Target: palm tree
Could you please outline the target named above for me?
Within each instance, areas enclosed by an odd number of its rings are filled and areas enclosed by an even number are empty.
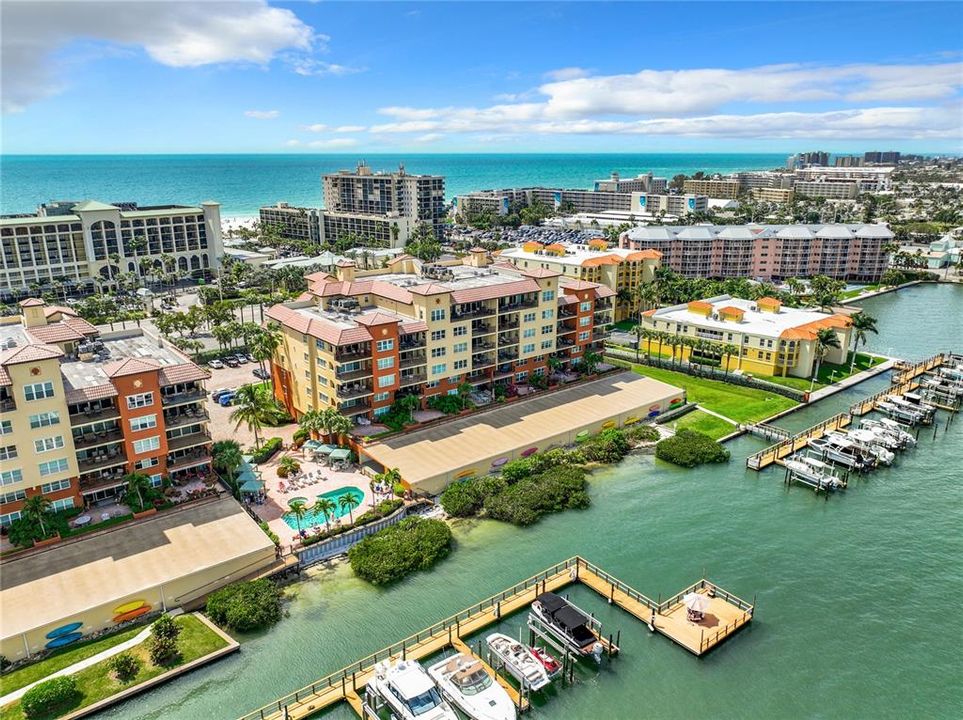
[[[272,397],[258,390],[258,386],[252,385],[244,385],[239,388],[232,403],[236,406],[229,419],[234,423],[237,430],[243,423],[253,432],[255,441],[255,449],[259,449],[260,441],[259,431],[278,414],[278,409]]]
[[[361,499],[358,495],[352,492],[348,492],[338,498],[338,504],[341,509],[347,508],[349,515],[349,520],[352,525],[353,523],[353,509],[360,505]]]
[[[732,344],[724,344],[721,349],[721,353],[726,356],[725,369],[725,376],[727,377],[730,367],[732,356],[739,353],[739,347]]]
[[[815,370],[813,374],[813,382],[817,378],[822,359],[830,348],[840,348],[840,343],[838,337],[833,329],[829,328],[822,328],[817,331],[815,351],[816,349],[816,361]]]
[[[127,484],[127,490],[125,494],[125,500],[128,505],[134,504],[130,501],[137,497],[137,505],[141,510],[145,510],[144,497],[149,500],[154,487],[150,482],[150,478],[142,473],[131,473],[123,479]]]
[[[322,514],[325,520],[326,530],[330,528],[330,518],[334,513],[336,509],[335,503],[330,499],[319,495],[312,508],[313,512],[316,514]]]
[[[289,512],[295,516],[299,534],[302,532],[301,522],[307,514],[308,511],[304,499],[295,499],[289,502]]]
[[[239,444],[232,440],[214,442],[212,449],[212,463],[215,469],[220,471],[219,475],[229,487],[235,498],[240,498],[240,488],[235,476],[236,471],[243,461],[243,455]]]
[[[330,437],[339,436],[348,433],[353,428],[353,424],[351,420],[333,408],[325,408],[321,413],[321,427],[325,435]]]
[[[282,341],[282,335],[278,325],[275,323],[271,323],[266,327],[262,328],[251,338],[250,347],[251,353],[258,362],[262,371],[265,371],[265,362],[272,359]]]
[[[36,523],[40,526],[41,534],[41,538],[46,538],[47,532],[44,520],[50,513],[51,502],[45,495],[39,494],[30,497],[25,500],[21,510],[21,514],[30,521]]]
[[[322,412],[317,410],[309,410],[301,415],[298,421],[300,428],[307,431],[312,438],[320,434],[324,429]]]
[[[868,333],[879,334],[876,325],[877,319],[869,315],[863,311],[860,311],[851,316],[853,332],[853,356],[851,362],[850,373],[853,372],[859,345],[867,343]]]

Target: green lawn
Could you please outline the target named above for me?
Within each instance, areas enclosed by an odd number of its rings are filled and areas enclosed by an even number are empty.
[[[181,654],[176,661],[166,666],[156,666],[150,663],[145,644],[136,645],[130,652],[141,661],[141,668],[137,675],[125,684],[113,679],[107,668],[107,661],[103,661],[74,674],[80,696],[71,711],[93,704],[129,687],[149,680],[173,668],[194,660],[226,646],[224,640],[193,615],[178,616],[175,621],[182,629],[177,643]],[[19,701],[9,704],[0,710],[0,720],[24,720]],[[8,692],[14,688],[7,688],[5,683],[3,691]],[[53,720],[54,716],[39,720]],[[134,634],[142,628],[134,628]]]
[[[711,410],[741,423],[755,423],[799,404],[787,397],[765,391],[723,382],[690,376],[684,373],[649,366],[633,365],[633,370],[643,375],[686,389],[688,402],[697,403]]]
[[[856,362],[852,372],[848,363],[852,358],[852,353],[849,353],[847,364],[843,365],[837,365],[825,363],[821,364],[813,390],[819,389],[833,383],[841,381],[849,376],[869,369],[884,362],[884,358],[863,353],[858,353]],[[811,378],[784,377],[755,375],[758,379],[783,385],[803,391],[810,391]]]
[[[39,662],[28,665],[0,677],[0,695],[5,695],[75,663],[97,654],[129,639],[144,629],[144,624],[126,629],[118,633],[70,646],[45,658]]]
[[[676,430],[687,429],[698,431],[716,440],[730,434],[739,428],[719,418],[697,409],[688,413],[677,420],[671,421],[666,425]]]

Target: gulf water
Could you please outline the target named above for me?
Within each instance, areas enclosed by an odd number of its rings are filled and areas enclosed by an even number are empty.
[[[538,185],[586,188],[615,170],[625,177],[647,172],[666,177],[700,170],[720,173],[771,168],[785,164],[784,154],[356,154],[184,155],[49,155],[0,157],[0,207],[3,213],[33,212],[38,204],[52,200],[96,199],[106,202],[134,201],[142,204],[190,204],[212,199],[222,203],[222,217],[257,216],[259,207],[283,200],[297,206],[317,207],[321,206],[321,174],[354,167],[361,158],[376,170],[393,170],[403,163],[409,173],[445,175],[447,197],[473,190]]]
[[[937,438],[924,429],[918,448],[902,455],[893,466],[852,482],[848,491],[826,499],[800,487],[785,489],[779,469],[758,473],[745,470],[745,456],[764,444],[749,437],[730,443],[730,464],[684,471],[640,454],[591,476],[591,509],[559,514],[525,530],[492,521],[463,521],[456,526],[457,548],[433,571],[417,574],[389,589],[376,589],[353,577],[344,564],[310,571],[310,578],[292,587],[287,618],[269,631],[244,639],[242,652],[109,711],[103,717],[157,719],[236,718],[574,554],[581,554],[650,596],[674,594],[703,575],[758,605],[753,623],[706,656],[698,659],[582,587],[571,589],[572,599],[601,618],[606,632],[621,630],[622,656],[596,670],[583,663],[575,687],[554,689],[538,703],[530,718],[596,719],[647,718],[960,718],[963,689],[961,599],[963,595],[963,495],[960,456],[963,449],[963,418],[944,431],[945,413]],[[963,287],[942,285],[913,288],[865,302],[866,309],[878,318],[881,335],[870,339],[869,348],[914,359],[963,345]],[[796,429],[809,425],[888,385],[882,375],[788,417],[779,424]],[[515,635],[524,621],[521,613],[503,622],[502,630]],[[345,705],[327,717],[355,717]]]

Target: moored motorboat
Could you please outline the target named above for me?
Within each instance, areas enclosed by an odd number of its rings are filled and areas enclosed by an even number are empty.
[[[852,430],[846,431],[844,437],[852,441],[857,448],[862,451],[873,456],[881,463],[885,465],[891,465],[895,458],[895,454],[883,446],[874,433],[870,430],[857,428]]]
[[[428,673],[445,698],[473,720],[514,720],[517,716],[516,709],[507,691],[495,682],[478,659],[469,655],[459,653],[434,664],[428,668]]]
[[[541,663],[550,677],[556,676],[562,669],[561,663],[544,649],[536,646],[530,648],[535,656]]]
[[[541,662],[528,646],[501,633],[494,633],[486,636],[486,643],[492,653],[504,663],[506,669],[512,676],[532,690],[539,690],[550,684],[551,678]]]
[[[393,716],[401,720],[458,720],[458,716],[444,699],[429,675],[421,665],[413,661],[401,660],[393,663],[384,659],[375,666],[374,674],[368,685],[368,690],[373,691],[388,705]]]
[[[821,438],[816,438],[809,441],[809,447],[816,451],[824,458],[833,462],[858,471],[870,470],[875,464],[875,458],[867,455],[858,449],[853,443],[842,437],[825,436]]]
[[[545,625],[572,651],[580,655],[592,654],[600,657],[601,651],[597,646],[600,640],[592,630],[590,618],[571,603],[554,593],[548,592],[540,594],[532,604],[532,612]]]

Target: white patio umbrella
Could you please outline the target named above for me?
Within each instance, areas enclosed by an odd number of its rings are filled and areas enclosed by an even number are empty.
[[[709,609],[710,603],[710,598],[703,594],[692,592],[683,597],[683,602],[687,609],[697,612],[705,612]]]

